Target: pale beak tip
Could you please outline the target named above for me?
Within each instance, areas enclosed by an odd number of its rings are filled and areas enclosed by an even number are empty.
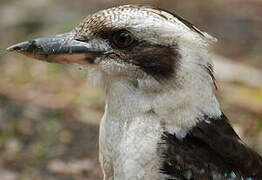
[[[15,47],[13,46],[9,46],[11,47],[6,48],[6,51],[10,52],[15,51]]]
[[[19,43],[11,46],[7,48],[6,47],[6,51],[10,52],[15,51],[25,51],[28,47],[30,43],[27,41],[25,42]]]

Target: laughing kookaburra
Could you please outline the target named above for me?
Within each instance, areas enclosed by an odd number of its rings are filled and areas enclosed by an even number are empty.
[[[11,46],[6,50],[15,51],[34,58],[53,63],[66,63],[79,64],[87,68],[89,79],[95,84],[101,84],[105,87],[106,97],[105,112],[100,125],[99,148],[100,160],[105,180],[243,180],[262,180],[262,158],[248,147],[244,143],[231,127],[226,117],[221,111],[217,100],[214,94],[216,87],[212,64],[207,47],[216,40],[179,16],[157,8],[134,5],[126,5],[101,11],[89,16],[71,32],[59,35],[24,42]]]

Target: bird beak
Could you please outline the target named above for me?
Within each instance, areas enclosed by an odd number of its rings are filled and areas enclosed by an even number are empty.
[[[64,64],[68,63],[75,64],[83,64],[81,65],[87,64],[94,63],[95,58],[100,55],[104,53],[102,49],[101,49],[96,45],[92,45],[91,43],[75,40],[72,32],[68,33],[47,37],[41,38],[16,44],[7,48],[7,51],[15,51],[17,52],[33,58],[49,62],[56,63]]]

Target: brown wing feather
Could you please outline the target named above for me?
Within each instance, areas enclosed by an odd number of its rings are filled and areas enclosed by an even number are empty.
[[[246,174],[252,176],[262,176],[262,160],[261,156],[243,143],[239,137],[235,132],[229,123],[227,117],[223,114],[220,119],[215,119],[209,118],[210,123],[201,122],[191,131],[191,135],[199,139],[209,145],[211,149],[215,151],[223,157],[229,163]]]
[[[160,149],[161,154],[163,161],[163,165],[161,172],[171,177],[168,179],[210,180],[225,180],[232,179],[239,180],[243,179],[262,180],[262,159],[259,155],[244,144],[240,139],[228,122],[227,118],[223,115],[219,118],[214,118],[204,117],[205,121],[200,121],[187,135],[183,140],[177,139],[175,135],[165,132],[162,137],[162,141],[161,145],[165,144],[164,148]]]

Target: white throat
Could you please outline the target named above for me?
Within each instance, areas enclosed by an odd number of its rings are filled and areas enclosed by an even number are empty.
[[[105,174],[105,180],[112,176],[114,180],[131,178],[135,180],[146,179],[150,179],[154,180],[159,178],[160,159],[157,153],[157,147],[162,134],[165,131],[176,134],[177,138],[183,138],[190,129],[196,125],[203,115],[215,117],[221,115],[218,103],[214,94],[214,88],[212,79],[206,70],[193,59],[191,55],[183,58],[174,78],[167,81],[167,84],[159,84],[151,78],[147,78],[137,79],[136,83],[131,80],[127,80],[120,77],[105,81],[106,91],[106,108],[104,116],[101,123],[100,132],[100,158]],[[202,56],[193,56],[199,59]],[[203,65],[208,61],[203,61]],[[190,51],[185,48],[184,51]],[[187,52],[190,53],[196,55],[192,52]],[[134,174],[138,176],[133,177]]]

